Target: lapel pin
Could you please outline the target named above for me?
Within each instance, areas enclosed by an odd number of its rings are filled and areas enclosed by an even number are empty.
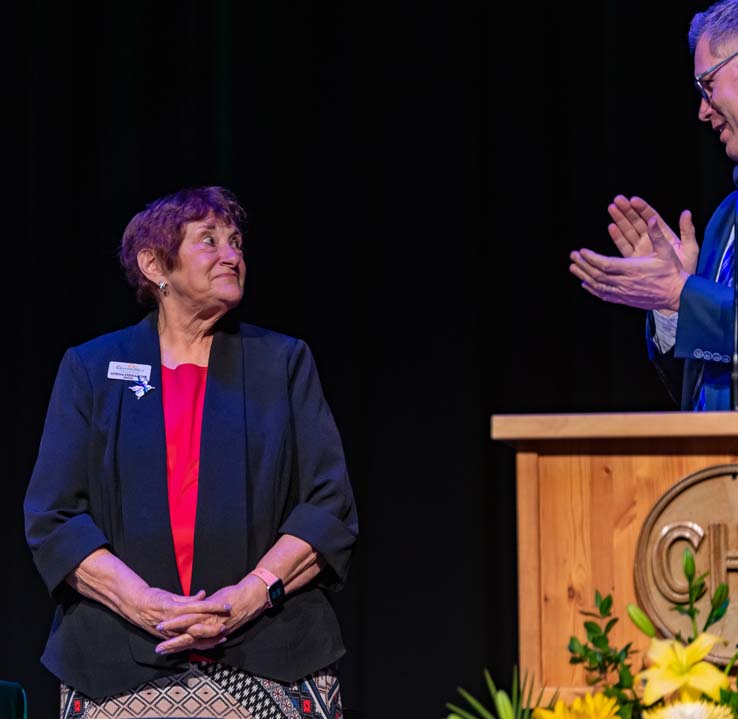
[[[132,391],[136,394],[137,399],[141,399],[145,394],[151,391],[155,388],[149,384],[147,379],[139,376],[137,383],[127,388]]]

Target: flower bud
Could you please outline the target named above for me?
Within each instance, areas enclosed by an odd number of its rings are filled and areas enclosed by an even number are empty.
[[[627,605],[627,612],[630,618],[637,628],[647,636],[651,638],[655,637],[656,631],[654,626],[649,618],[641,608],[632,603]]]
[[[717,587],[712,597],[711,604],[712,609],[718,609],[725,601],[728,597],[728,586],[724,583],[720,583]]]
[[[693,580],[695,576],[696,569],[694,556],[688,548],[684,550],[683,559],[683,571],[685,576],[690,584]]]

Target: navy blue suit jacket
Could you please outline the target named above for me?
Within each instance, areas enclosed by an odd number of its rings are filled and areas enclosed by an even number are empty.
[[[342,585],[359,526],[339,435],[324,397],[311,353],[303,341],[252,326],[229,323],[226,317],[213,337],[204,401],[192,585],[209,593],[242,580],[283,532],[308,541],[328,563],[318,581],[291,595],[280,609],[267,612],[235,633],[211,654],[218,660],[277,680],[292,681],[332,663],[344,653],[339,626],[323,588]],[[42,663],[59,678],[92,698],[126,691],[146,681],[180,671],[186,655],[160,656],[153,651],[158,640],[101,605],[76,593],[63,580],[94,549],[106,546],[151,585],[181,594],[169,521],[159,339],[156,311],[136,325],[67,350],[54,385],[38,455],[25,500],[27,539],[37,568],[58,604]],[[150,391],[138,400],[128,382],[106,378],[110,361],[151,365]]]
[[[723,201],[710,219],[700,251],[697,271],[687,281],[681,295],[675,347],[667,353],[661,354],[652,339],[655,331],[652,314],[648,312],[647,335],[649,355],[654,362],[661,377],[675,400],[680,403],[683,410],[692,410],[701,387],[705,387],[706,410],[730,410],[730,366],[733,350],[733,289],[714,282],[721,259],[734,224],[736,202],[738,192],[734,192]]]

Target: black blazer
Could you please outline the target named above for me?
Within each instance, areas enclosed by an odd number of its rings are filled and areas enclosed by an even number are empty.
[[[313,358],[305,342],[253,326],[230,323],[226,317],[213,338],[204,400],[192,587],[210,592],[242,580],[283,532],[309,542],[328,563],[318,581],[289,596],[282,607],[264,614],[242,628],[211,653],[215,659],[273,679],[292,681],[332,663],[344,653],[339,627],[323,588],[339,588],[344,580],[359,526],[339,435],[324,398]],[[66,351],[55,381],[39,451],[25,500],[26,535],[36,566],[58,605],[42,663],[61,680],[93,698],[126,691],[148,680],[181,671],[186,654],[158,656],[153,649],[159,640],[129,623],[99,603],[80,596],[63,579],[94,549],[105,545],[151,585],[181,594],[169,521],[157,314],[153,312],[137,325],[98,338]],[[151,365],[150,391],[138,400],[129,382],[106,378],[110,361]]]

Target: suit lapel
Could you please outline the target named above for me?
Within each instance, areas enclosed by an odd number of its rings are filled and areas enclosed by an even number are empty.
[[[701,276],[714,280],[717,275],[721,259],[734,226],[735,210],[736,212],[735,203],[734,201],[724,205],[721,209],[724,214],[721,218],[716,217],[715,220],[716,229],[713,233],[716,235],[714,243],[710,243],[707,237],[703,243],[704,247],[711,245],[710,251],[706,253],[701,252],[699,257],[698,272]]]
[[[203,411],[192,583],[192,593],[204,588],[209,594],[227,584],[239,582],[247,572],[246,437],[245,406],[243,368],[243,347],[238,329],[216,331],[211,349]]]
[[[177,593],[182,592],[177,570],[169,517],[166,459],[166,443],[163,412],[160,350],[157,327],[158,312],[153,312],[134,328],[126,356],[113,358],[121,361],[152,365],[149,383],[154,389],[138,399],[134,393],[126,388],[122,396],[118,448],[118,463],[120,480],[124,537],[125,561],[150,584]]]
[[[241,579],[247,570],[246,490],[247,486],[245,410],[242,343],[238,331],[216,331],[211,349],[203,412],[193,568],[191,592],[204,588],[209,593]],[[160,349],[157,328],[157,315],[155,311],[134,328],[124,356],[111,359],[152,365],[150,384],[155,388],[138,400],[134,392],[125,390],[121,402],[118,456],[125,551],[124,561],[150,584],[178,593],[182,591],[176,564],[169,514],[166,459],[166,440],[163,411]]]

